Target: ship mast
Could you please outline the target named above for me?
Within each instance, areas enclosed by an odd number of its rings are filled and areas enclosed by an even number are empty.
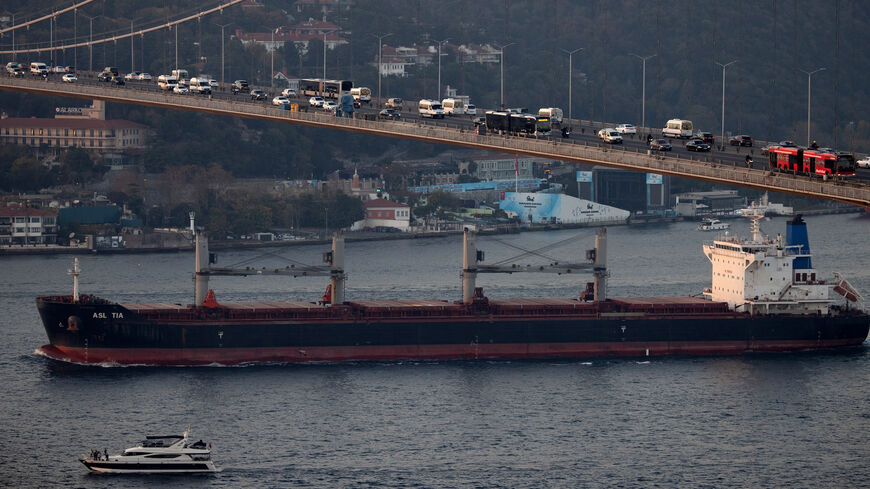
[[[593,298],[597,301],[606,301],[606,278],[608,274],[606,266],[606,228],[599,229],[596,234],[595,248],[586,252],[587,263],[564,263],[556,262],[545,265],[520,265],[516,264],[500,265],[482,265],[478,263],[484,261],[484,253],[476,248],[475,231],[466,228],[464,232],[463,251],[463,268],[461,273],[463,280],[463,303],[471,303],[473,298],[476,284],[477,273],[503,273],[530,272],[567,274],[583,270],[592,272],[594,279],[594,289]]]
[[[79,288],[79,277],[82,271],[79,266],[79,262],[78,257],[74,257],[74,267],[66,272],[73,277],[73,302],[78,303],[80,299]]]

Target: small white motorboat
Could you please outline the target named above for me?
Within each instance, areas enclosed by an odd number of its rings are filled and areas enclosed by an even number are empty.
[[[113,455],[95,450],[79,459],[91,471],[102,473],[152,474],[157,473],[183,474],[220,472],[211,460],[211,445],[200,440],[194,443],[189,442],[190,428],[181,435],[149,436],[137,446],[124,450],[123,454]]]
[[[706,218],[699,225],[696,229],[703,231],[711,231],[726,230],[731,226],[727,223],[719,221],[718,219]]]

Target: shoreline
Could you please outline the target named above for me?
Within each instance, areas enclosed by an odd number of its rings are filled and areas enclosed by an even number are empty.
[[[126,254],[142,254],[192,252],[194,248],[192,243],[188,246],[120,248],[95,249],[54,245],[32,246],[0,247],[0,258],[5,257],[66,254],[73,255]],[[209,245],[212,250],[251,249],[331,244],[331,239],[311,239],[305,240],[255,241],[211,241]],[[414,233],[403,233],[345,232],[346,242],[379,241],[436,238],[462,234],[462,229]],[[519,225],[501,229],[482,229],[477,232],[481,235],[495,235],[525,232],[536,232],[597,227],[602,223],[585,223],[581,224],[545,224]],[[639,226],[664,225],[687,220],[696,220],[700,218],[651,216],[632,217],[628,221],[603,223],[607,226]],[[862,212],[862,208],[850,207],[848,208],[818,209],[805,210],[794,213],[808,216],[834,214],[857,213]]]

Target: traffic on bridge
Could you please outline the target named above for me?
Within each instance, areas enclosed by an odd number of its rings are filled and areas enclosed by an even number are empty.
[[[401,107],[379,108],[396,102],[373,100],[362,103],[351,95],[352,81],[337,82],[338,91],[321,82],[317,89],[284,90],[282,94],[251,86],[240,79],[228,88],[212,80],[188,79],[186,71],[156,77],[147,74],[111,72],[66,74],[43,73],[37,69],[37,73],[20,76],[14,73],[0,79],[0,89],[125,103],[267,120],[461,146],[662,174],[825,199],[861,206],[870,206],[870,188],[867,184],[868,171],[858,168],[853,157],[829,150],[834,162],[825,174],[817,174],[802,166],[772,163],[766,147],[777,148],[791,144],[743,147],[745,143],[721,145],[715,150],[692,151],[695,138],[685,145],[668,136],[666,128],[646,131],[649,135],[620,133],[613,124],[563,118],[559,121],[526,113],[526,109],[488,110],[476,108],[474,114],[446,116],[440,103],[402,102]],[[497,117],[527,120],[530,124],[519,130],[503,127]],[[345,95],[344,106],[336,104]],[[769,154],[781,155],[781,150]],[[817,167],[823,173],[824,164]]]

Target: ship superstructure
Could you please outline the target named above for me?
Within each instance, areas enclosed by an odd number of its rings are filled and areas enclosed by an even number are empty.
[[[752,216],[752,239],[743,239],[726,235],[703,245],[704,254],[712,263],[712,287],[703,293],[713,301],[726,302],[731,310],[753,314],[783,314],[828,315],[835,300],[834,293],[841,295],[851,302],[859,300],[860,296],[848,282],[838,276],[821,277],[813,266],[806,225],[798,214],[787,226],[785,241],[780,233],[773,239],[763,235],[760,225],[761,216]]]

